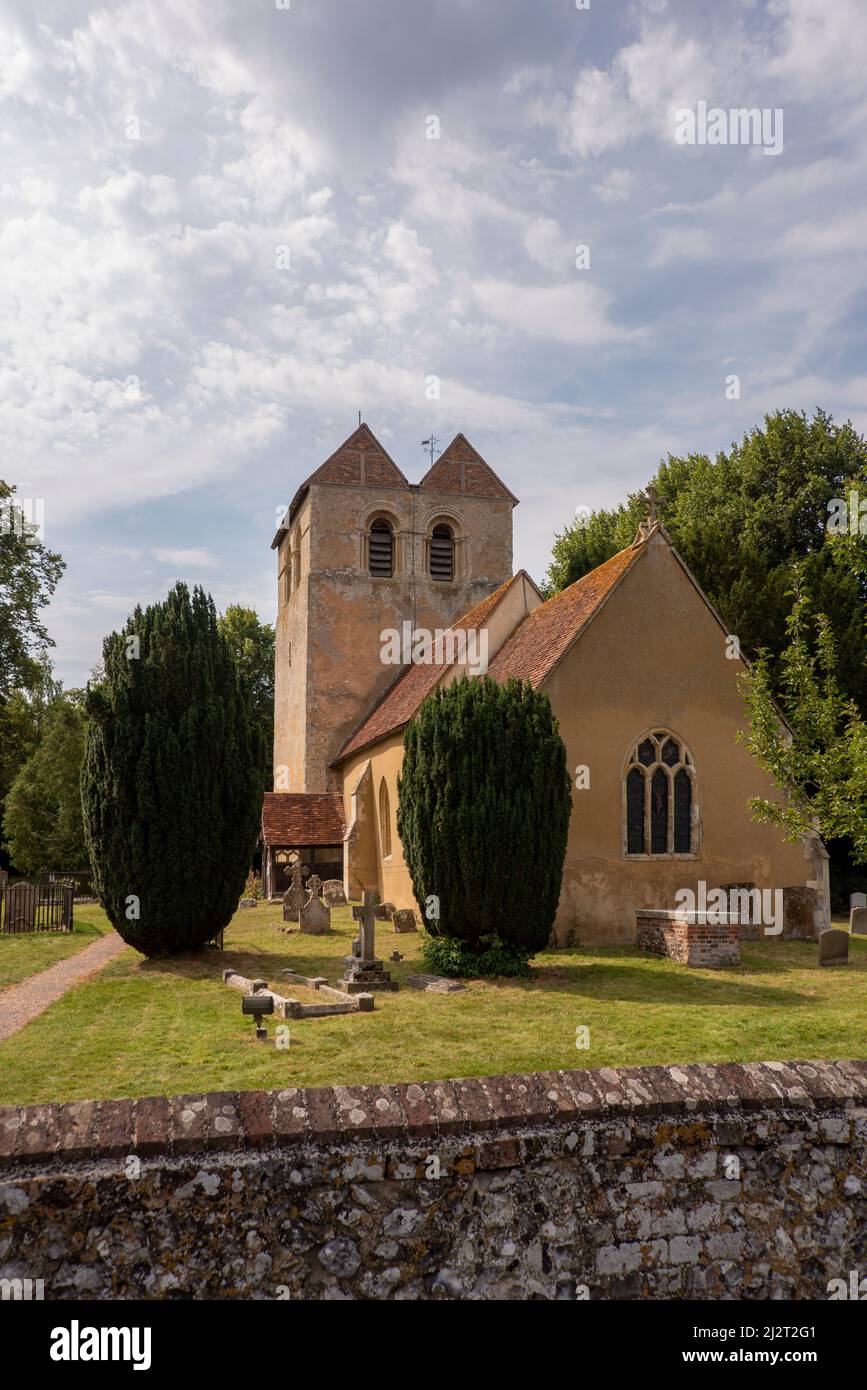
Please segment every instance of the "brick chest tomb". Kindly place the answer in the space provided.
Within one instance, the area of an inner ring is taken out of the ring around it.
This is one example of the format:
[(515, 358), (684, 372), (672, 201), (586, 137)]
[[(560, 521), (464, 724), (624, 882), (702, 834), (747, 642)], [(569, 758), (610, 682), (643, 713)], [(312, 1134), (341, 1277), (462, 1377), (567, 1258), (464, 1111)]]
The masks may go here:
[(658, 909), (638, 909), (636, 913), (636, 938), (639, 949), (693, 967), (721, 967), (740, 964), (740, 924), (737, 914), (709, 912), (705, 913)]

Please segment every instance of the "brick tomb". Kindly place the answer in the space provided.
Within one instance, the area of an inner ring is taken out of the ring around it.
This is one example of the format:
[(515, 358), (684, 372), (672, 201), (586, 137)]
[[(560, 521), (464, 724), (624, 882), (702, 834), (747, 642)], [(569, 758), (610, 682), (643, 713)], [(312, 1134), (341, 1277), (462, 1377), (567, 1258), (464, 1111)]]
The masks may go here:
[(658, 909), (638, 909), (636, 913), (636, 937), (638, 948), (656, 956), (666, 957), (688, 966), (705, 968), (737, 965), (740, 961), (740, 926), (737, 914), (710, 912), (692, 912)]

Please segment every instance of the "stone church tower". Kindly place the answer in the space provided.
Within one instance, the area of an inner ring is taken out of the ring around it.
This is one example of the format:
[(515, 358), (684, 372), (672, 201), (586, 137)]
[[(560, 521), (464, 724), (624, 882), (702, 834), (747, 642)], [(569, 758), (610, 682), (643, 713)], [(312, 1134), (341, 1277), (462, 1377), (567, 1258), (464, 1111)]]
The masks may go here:
[(330, 765), (348, 737), (394, 681), (401, 667), (383, 663), (381, 633), (386, 629), (446, 628), (512, 575), (512, 510), (517, 500), (465, 438), (459, 433), (418, 483), (410, 483), (364, 423), (299, 488), (271, 545), (278, 553), (279, 602), (277, 623), (274, 761), (274, 790), (295, 793), (337, 792), (340, 776)]

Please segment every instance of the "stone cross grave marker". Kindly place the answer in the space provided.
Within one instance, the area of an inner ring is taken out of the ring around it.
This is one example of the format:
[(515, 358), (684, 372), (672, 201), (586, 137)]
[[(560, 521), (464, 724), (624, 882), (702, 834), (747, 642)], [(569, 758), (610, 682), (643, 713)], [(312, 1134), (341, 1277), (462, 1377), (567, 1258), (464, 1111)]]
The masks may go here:
[(832, 928), (822, 932), (819, 939), (819, 962), (821, 966), (844, 965), (848, 963), (849, 943), (849, 932), (838, 928)]
[(322, 879), (315, 873), (308, 878), (306, 886), (313, 898), (319, 898), (321, 894), (322, 884)]
[(366, 992), (372, 989), (398, 990), (398, 983), (391, 979), (390, 972), (384, 969), (382, 961), (375, 957), (375, 905), (376, 893), (365, 890), (363, 905), (353, 907), (353, 917), (359, 924), (359, 935), (353, 943), (352, 955), (344, 958), (347, 969), (338, 986), (348, 993)]
[(306, 904), (306, 894), (301, 879), (301, 866), (299, 861), (294, 861), (291, 866), (291, 884), (283, 896), (283, 921), (299, 922), (300, 909)]

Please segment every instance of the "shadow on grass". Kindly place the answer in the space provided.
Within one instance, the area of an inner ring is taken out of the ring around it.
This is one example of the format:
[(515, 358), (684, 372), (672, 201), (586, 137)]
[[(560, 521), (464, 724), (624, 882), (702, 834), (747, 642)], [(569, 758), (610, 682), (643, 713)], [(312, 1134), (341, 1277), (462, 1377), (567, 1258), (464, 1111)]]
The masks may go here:
[(623, 948), (616, 959), (601, 961), (597, 958), (584, 963), (542, 964), (534, 966), (531, 979), (489, 979), (485, 984), (555, 993), (564, 992), (590, 998), (632, 1001), (639, 1003), (670, 1003), (748, 1006), (796, 1007), (812, 1002), (810, 996), (797, 991), (764, 984), (749, 984), (742, 978), (744, 966), (715, 971), (713, 975), (667, 961), (648, 959), (635, 952), (634, 961), (622, 956), (631, 948)]

